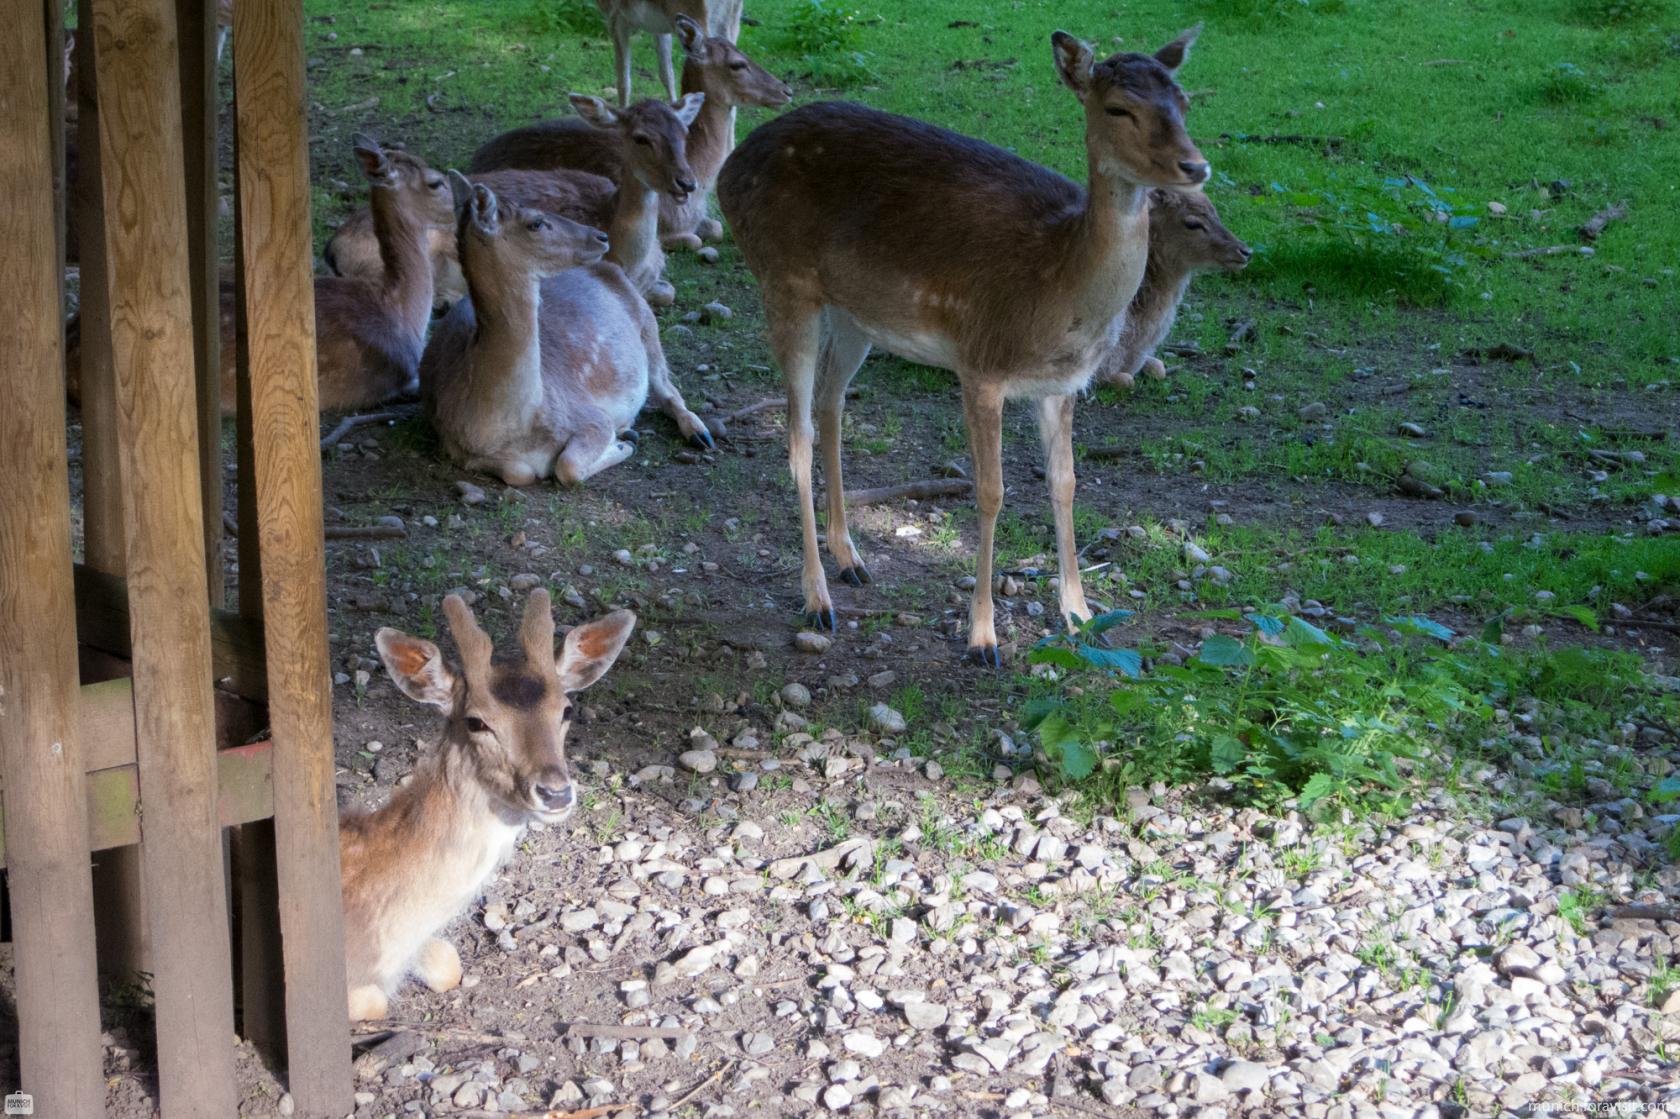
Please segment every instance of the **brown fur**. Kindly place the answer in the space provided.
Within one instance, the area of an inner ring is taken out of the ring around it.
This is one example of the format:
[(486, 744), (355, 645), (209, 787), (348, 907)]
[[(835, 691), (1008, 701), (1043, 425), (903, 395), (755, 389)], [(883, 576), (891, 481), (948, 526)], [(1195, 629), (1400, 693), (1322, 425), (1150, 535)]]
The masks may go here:
[(618, 657), (635, 623), (635, 615), (622, 610), (570, 631), (557, 658), (553, 644), (554, 628), (548, 592), (539, 590), (527, 602), (517, 656), (500, 660), (460, 597), (446, 597), (443, 610), (461, 655), (462, 669), (451, 668), (435, 644), (385, 627), (375, 639), (390, 676), (404, 694), (445, 716), (439, 743), (423, 755), (411, 780), (396, 790), (384, 806), (366, 815), (346, 814), (339, 825), (351, 1020), (383, 1017), (396, 986), (412, 971), (434, 990), (449, 990), (461, 980), (460, 959), (451, 945), (433, 937), (480, 893), (487, 878), (512, 850), (527, 822), (555, 823), (569, 815), (578, 800), (564, 751), (571, 720), (570, 696), (597, 681)]
[(722, 37), (732, 44), (738, 40), (742, 17), (742, 0), (595, 0), (608, 26), (614, 46), (619, 106), (630, 104), (631, 84), (630, 39), (637, 29), (655, 34), (661, 76), (668, 98), (674, 100), (677, 95), (673, 72), (672, 37), (679, 30), (677, 20), (684, 16), (704, 29), (708, 35)]
[(1194, 187), (1207, 177), (1207, 165), (1183, 129), (1186, 99), (1173, 77), (1195, 35), (1191, 32), (1151, 55), (1120, 54), (1096, 63), (1088, 46), (1060, 32), (1053, 37), (1059, 72), (1084, 109), (1089, 188), (988, 144), (925, 123), (839, 102), (804, 106), (755, 130), (726, 163), (718, 184), (719, 201), (763, 294), (770, 341), (788, 382), (790, 459), (800, 497), (806, 610), (821, 625), (835, 621), (819, 554), (810, 478), (813, 397), (817, 398), (829, 501), (828, 544), (849, 583), (869, 578), (846, 527), (840, 464), (840, 414), (846, 386), (874, 344), (915, 361), (954, 369), (961, 383), (981, 514), (979, 560), (970, 623), (970, 655), (997, 664), (991, 597), (991, 535), (1001, 500), (1001, 408), (1007, 396), (1038, 400), (1056, 523), (1064, 617), (1087, 617), (1072, 538), (1072, 401), (1113, 343), (1143, 273), (1147, 248), (1146, 190), (1151, 186)]
[[(447, 184), (418, 157), (359, 140), (357, 151), (369, 179), (382, 269), (378, 281), (318, 276), (314, 281), (314, 294), (319, 406), (322, 411), (344, 411), (367, 407), (398, 395), (418, 391), (418, 369), (432, 309), (433, 269), (423, 244), (439, 187), (447, 195)], [(236, 402), (235, 292), (230, 278), (222, 278), (219, 303), (221, 397), (223, 416), (233, 416)], [(67, 358), (68, 395), (79, 402), (79, 322), (72, 322)]]
[(1249, 248), (1223, 225), (1211, 200), (1202, 192), (1150, 191), (1150, 224), (1148, 257), (1144, 277), (1128, 313), (1117, 345), (1104, 357), (1094, 380), (1129, 386), (1141, 370), (1157, 378), (1165, 376), (1164, 367), (1153, 353), (1165, 341), (1191, 279), (1198, 272), (1217, 268), (1237, 272), (1246, 266), (1251, 254)]
[[(706, 99), (686, 136), (687, 157), (700, 188), (681, 202), (668, 195), (660, 196), (659, 232), (666, 248), (699, 248), (703, 238), (714, 240), (721, 236), (721, 226), (707, 218), (707, 204), (722, 166), (734, 147), (736, 108), (743, 105), (778, 107), (789, 102), (792, 93), (787, 85), (754, 62), (724, 36), (705, 36), (698, 24), (682, 15), (675, 21), (687, 53), (682, 73), (682, 93), (703, 93)], [(473, 158), (474, 180), (481, 178), (481, 172), (502, 168), (577, 168), (621, 182), (623, 171), (623, 148), (616, 137), (575, 118), (546, 121), (506, 133), (481, 147)]]
[(601, 259), (600, 233), (498, 200), (491, 189), (454, 176), (463, 206), (457, 237), (470, 297), (457, 303), (434, 331), (421, 367), (422, 398), (448, 455), (472, 469), (495, 473), (510, 485), (526, 485), (552, 475), (569, 484), (629, 458), (634, 446), (621, 438), (650, 397), (673, 418), (685, 436), (709, 444), (704, 424), (687, 409), (670, 378), (653, 314), (619, 266)]

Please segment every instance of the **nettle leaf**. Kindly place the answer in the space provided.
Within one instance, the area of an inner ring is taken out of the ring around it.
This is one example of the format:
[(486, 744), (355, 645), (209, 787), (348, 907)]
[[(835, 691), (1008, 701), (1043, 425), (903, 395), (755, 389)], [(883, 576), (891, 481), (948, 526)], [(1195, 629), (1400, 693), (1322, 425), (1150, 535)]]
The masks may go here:
[(1239, 739), (1231, 735), (1221, 734), (1213, 739), (1210, 750), (1210, 763), (1215, 771), (1222, 775), (1231, 773), (1241, 766), (1247, 755), (1247, 749)]
[(1271, 638), (1279, 638), (1284, 632), (1286, 627), (1283, 619), (1272, 615), (1255, 613), (1248, 616), (1248, 619), (1257, 631)]
[(1297, 617), (1290, 616), (1283, 636), (1289, 645), (1299, 646), (1336, 647), (1337, 641), (1323, 630)]
[(1059, 759), (1063, 776), (1074, 781), (1088, 776), (1094, 769), (1098, 760), (1097, 752), (1082, 742), (1076, 729), (1060, 713), (1052, 713), (1043, 719), (1037, 728), (1041, 744), (1051, 757)]
[(1027, 730), (1033, 730), (1048, 717), (1059, 710), (1061, 706), (1059, 701), (1046, 698), (1037, 698), (1028, 701), (1023, 707), (1020, 718), (1022, 726)]
[(1196, 659), (1206, 665), (1222, 667), (1245, 667), (1254, 664), (1254, 654), (1241, 642), (1226, 635), (1216, 634), (1205, 640)]
[(1504, 620), (1503, 615), (1495, 615), (1486, 622), (1482, 630), (1481, 639), (1484, 643), (1498, 647), (1502, 642), (1504, 627)]
[(1118, 671), (1127, 676), (1135, 679), (1140, 677), (1142, 664), (1141, 654), (1137, 650), (1129, 649), (1110, 649), (1099, 646), (1081, 644), (1079, 654), (1087, 663), (1101, 668)]
[(1396, 616), (1384, 615), (1384, 622), (1403, 633), (1431, 637), (1448, 643), (1457, 635), (1455, 631), (1423, 615), (1415, 615)]
[(1073, 670), (1083, 669), (1087, 664), (1078, 652), (1063, 645), (1041, 646), (1036, 646), (1029, 652), (1028, 659), (1029, 663), (1038, 664), (1049, 664)]
[(1653, 804), (1664, 804), (1680, 798), (1680, 777), (1668, 776), (1661, 781), (1650, 791), (1649, 798)]
[(1550, 612), (1556, 615), (1571, 618), (1584, 627), (1594, 632), (1598, 632), (1600, 627), (1597, 615), (1592, 609), (1584, 605), (1566, 605), (1554, 609)]
[(1453, 229), (1460, 229), (1473, 227), (1478, 224), (1479, 220), (1476, 216), (1456, 215), (1449, 219), (1448, 226)]
[(1134, 611), (1123, 609), (1116, 609), (1099, 615), (1084, 623), (1080, 628), (1080, 634), (1085, 635), (1098, 635), (1136, 615)]
[(1298, 797), (1302, 809), (1308, 809), (1318, 802), (1334, 794), (1340, 785), (1337, 779), (1328, 773), (1321, 772), (1313, 775), (1300, 790)]

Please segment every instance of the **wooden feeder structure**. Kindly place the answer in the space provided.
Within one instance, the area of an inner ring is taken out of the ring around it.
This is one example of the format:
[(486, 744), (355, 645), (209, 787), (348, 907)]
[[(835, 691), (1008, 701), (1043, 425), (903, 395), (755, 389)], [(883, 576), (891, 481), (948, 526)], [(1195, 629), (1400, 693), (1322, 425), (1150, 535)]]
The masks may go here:
[[(235, 1029), (282, 1061), (297, 1115), (341, 1117), (352, 1110), (331, 716), (314, 325), (302, 0), (242, 0), (233, 11), (237, 385), (238, 602), (226, 604), (219, 351), (216, 0), (80, 0), (75, 39), (77, 122), (66, 125), (64, 0), (5, 0), (0, 70), (0, 279), (13, 319), (0, 344), (0, 830), (12, 925), (20, 1081), (38, 1116), (90, 1119), (104, 1112), (99, 966), (143, 970), (154, 1003), (158, 1097), (164, 1119), (229, 1119), (236, 1114)], [(65, 214), (74, 215), (79, 240), (82, 561), (74, 562), (65, 380)], [(64, 174), (67, 141), (77, 149), (74, 184)]]

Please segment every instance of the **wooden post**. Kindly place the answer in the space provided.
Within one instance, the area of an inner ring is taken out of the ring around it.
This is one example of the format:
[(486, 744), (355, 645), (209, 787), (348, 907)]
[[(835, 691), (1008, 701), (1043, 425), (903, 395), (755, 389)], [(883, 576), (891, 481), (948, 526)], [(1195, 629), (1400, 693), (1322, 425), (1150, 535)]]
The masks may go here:
[(46, 69), (44, 8), (29, 2), (11, 7), (15, 22), (0, 39), (0, 191), (0, 291), (6, 292), (11, 321), (0, 337), (0, 477), (7, 479), (7, 496), (0, 504), (0, 776), (7, 829), (22, 1089), (36, 1095), (40, 1114), (91, 1116), (103, 1113), (104, 1097), (83, 759), (77, 728), (79, 708), (70, 560), (69, 496), (62, 373), (62, 274), (58, 244), (48, 84), (63, 77)]
[(126, 519), (125, 526), (140, 787), (146, 808), (141, 849), (149, 927), (153, 936), (159, 1082), (163, 1111), (173, 1119), (224, 1119), (237, 1111), (233, 1077), (230, 960), (216, 793), (209, 627), (199, 477), (190, 295), (175, 16), (172, 0), (93, 0), (106, 212), (108, 283)]
[(341, 1116), (352, 1104), (347, 1046), (346, 987), (327, 633), (312, 266), (302, 0), (275, 0), (267, 4), (236, 3), (234, 34), (243, 260), (250, 369), (252, 441), (263, 560), (262, 586), (269, 675), (269, 711), (274, 744), (275, 827), (286, 984), (286, 1019), (289, 1084), (300, 1113), (315, 1116)]
[(217, 235), (218, 211), (216, 72), (216, 0), (175, 0), (180, 39), (180, 70), (182, 97), (182, 127), (188, 223), (188, 247), (194, 318), (194, 348), (198, 378), (197, 398), (201, 488), (207, 577), (211, 605), (222, 606), (226, 598), (222, 545), (223, 472), (221, 446), (220, 302)]

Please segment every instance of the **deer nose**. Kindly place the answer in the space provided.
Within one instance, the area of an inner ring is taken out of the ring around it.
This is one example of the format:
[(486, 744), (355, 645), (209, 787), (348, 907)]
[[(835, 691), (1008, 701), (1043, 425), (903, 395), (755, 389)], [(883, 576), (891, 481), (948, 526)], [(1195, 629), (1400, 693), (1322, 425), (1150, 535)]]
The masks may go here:
[(569, 808), (574, 804), (576, 795), (574, 782), (569, 781), (562, 785), (554, 786), (537, 785), (534, 789), (536, 796), (547, 810), (554, 811)]
[(693, 179), (685, 178), (680, 178), (676, 181), (676, 185), (683, 193), (693, 193), (697, 188), (697, 184)]
[(604, 249), (608, 247), (610, 243), (608, 234), (602, 231), (601, 230), (590, 230), (595, 246)]
[(1202, 183), (1208, 179), (1210, 172), (1210, 165), (1204, 161), (1179, 161), (1178, 166), (1192, 183)]

